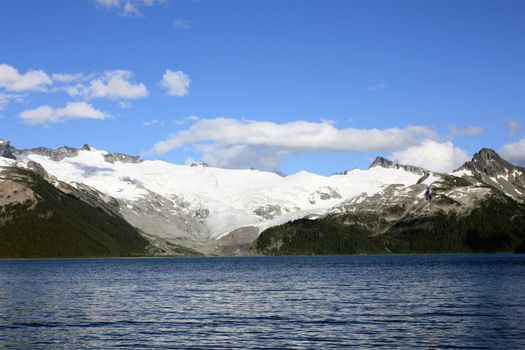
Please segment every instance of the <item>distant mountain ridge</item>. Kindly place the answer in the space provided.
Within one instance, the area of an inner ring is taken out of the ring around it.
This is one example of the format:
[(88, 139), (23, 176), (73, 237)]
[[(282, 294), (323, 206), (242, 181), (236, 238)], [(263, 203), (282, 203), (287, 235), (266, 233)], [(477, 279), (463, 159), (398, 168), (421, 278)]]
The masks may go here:
[(385, 168), (403, 169), (404, 170), (422, 176), (426, 175), (430, 173), (430, 171), (423, 168), (411, 165), (406, 165), (394, 163), (394, 162), (386, 158), (378, 156), (370, 165), (369, 168), (377, 167), (377, 166)]
[[(209, 255), (282, 254), (323, 254), (338, 253), (478, 251), (492, 245), (495, 251), (510, 251), (525, 239), (522, 225), (525, 188), (524, 169), (504, 161), (493, 150), (481, 149), (470, 161), (450, 174), (438, 173), (416, 166), (397, 164), (383, 157), (377, 157), (367, 170), (355, 169), (330, 176), (323, 176), (305, 172), (284, 176), (253, 169), (239, 170), (176, 165), (161, 161), (142, 160), (136, 156), (97, 150), (88, 145), (78, 148), (64, 146), (54, 149), (42, 147), (26, 150), (19, 150), (3, 140), (0, 144), (0, 171), (5, 172), (14, 167), (33, 172), (64, 194), (69, 194), (109, 216), (122, 218), (149, 242), (143, 250), (147, 254), (194, 254), (198, 252)], [(498, 233), (485, 216), (500, 224), (504, 232)], [(449, 233), (443, 233), (443, 227), (449, 227)], [(314, 244), (308, 249), (304, 242)]]

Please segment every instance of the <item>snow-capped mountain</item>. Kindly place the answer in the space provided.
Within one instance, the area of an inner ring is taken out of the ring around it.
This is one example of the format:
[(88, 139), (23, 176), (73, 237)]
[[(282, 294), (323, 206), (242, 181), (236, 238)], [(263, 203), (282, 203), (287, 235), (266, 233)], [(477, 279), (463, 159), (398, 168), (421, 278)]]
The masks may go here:
[(524, 202), (524, 170), (500, 159), (493, 151), (483, 150), (458, 170), (450, 174), (439, 174), (414, 166), (396, 164), (379, 156), (367, 170), (356, 169), (329, 176), (322, 176), (304, 171), (284, 177), (269, 171), (210, 168), (205, 164), (185, 166), (158, 160), (142, 160), (137, 157), (95, 149), (87, 145), (80, 148), (63, 147), (51, 149), (41, 147), (29, 150), (18, 150), (5, 141), (0, 144), (1, 165), (24, 167), (39, 172), (57, 187), (67, 185), (79, 190), (95, 193), (104, 203), (115, 202), (113, 206), (123, 218), (151, 239), (159, 238), (171, 243), (187, 246), (209, 254), (227, 252), (232, 253), (231, 246), (248, 246), (267, 228), (305, 217), (313, 219), (329, 215), (368, 211), (382, 216), (382, 220), (407, 212), (418, 210), (435, 211), (444, 209), (438, 204), (446, 198), (460, 204), (461, 210), (473, 207), (495, 187), (514, 200)]
[(39, 148), (29, 150), (15, 151), (17, 159), (22, 162), (32, 161), (41, 165), (50, 176), (74, 186), (84, 184), (116, 199), (120, 204), (122, 215), (131, 223), (151, 235), (171, 240), (185, 239), (205, 242), (219, 238), (241, 227), (253, 226), (261, 230), (267, 227), (312, 214), (322, 214), (345, 199), (363, 194), (372, 195), (380, 191), (385, 185), (393, 183), (407, 185), (415, 183), (421, 176), (416, 173), (396, 168), (373, 167), (367, 170), (354, 169), (343, 175), (321, 176), (303, 171), (286, 177), (270, 172), (255, 170), (240, 170), (215, 168), (204, 165), (193, 166), (177, 165), (162, 161), (138, 161), (134, 158), (121, 156), (116, 161), (111, 153), (86, 146), (79, 149), (64, 147), (54, 150)]
[(492, 150), (482, 149), (471, 160), (450, 174), (428, 172), (413, 167), (394, 164), (380, 157), (372, 164), (376, 167), (382, 167), (416, 171), (422, 175), (416, 182), (406, 185), (395, 183), (386, 184), (381, 190), (373, 194), (362, 194), (348, 198), (332, 208), (324, 215), (317, 218), (316, 222), (300, 220), (267, 230), (257, 240), (257, 249), (264, 254), (335, 254), (362, 253), (415, 253), (505, 251), (512, 251), (525, 240), (524, 169), (504, 161)]

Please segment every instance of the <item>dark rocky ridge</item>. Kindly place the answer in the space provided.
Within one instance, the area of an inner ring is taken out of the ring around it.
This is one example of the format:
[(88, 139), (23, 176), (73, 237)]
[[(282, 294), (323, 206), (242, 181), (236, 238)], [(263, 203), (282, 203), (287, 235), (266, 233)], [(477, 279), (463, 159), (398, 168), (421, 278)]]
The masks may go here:
[(110, 163), (120, 162), (125, 163), (134, 163), (134, 164), (142, 162), (142, 161), (139, 156), (133, 156), (121, 153), (109, 153), (104, 155), (105, 162), (106, 161)]
[(455, 171), (470, 171), (475, 179), (500, 190), (516, 200), (525, 202), (525, 168), (512, 164), (500, 157), (494, 150), (483, 148), (473, 156), (472, 160), (465, 163)]
[(11, 146), (9, 141), (5, 140), (0, 140), (0, 156), (6, 158), (12, 159), (16, 159), (16, 158), (13, 153), (14, 148)]
[[(19, 150), (9, 145), (9, 141), (6, 141), (7, 145), (10, 149), (6, 149), (6, 154), (11, 155), (10, 159), (16, 159), (16, 155), (25, 155), (34, 154), (50, 158), (55, 161), (60, 161), (65, 158), (77, 156), (80, 150), (88, 151), (92, 148), (86, 144), (79, 148), (75, 148), (67, 146), (64, 146), (56, 148), (39, 147), (30, 149), (23, 149)], [(128, 163), (139, 163), (142, 161), (139, 156), (134, 156), (121, 153), (111, 153), (109, 152), (103, 155), (106, 162), (113, 163), (117, 162)], [(0, 144), (0, 153), (3, 150), (2, 145), (4, 144)]]
[(386, 158), (378, 156), (374, 161), (370, 164), (369, 169), (375, 167), (391, 168), (398, 169), (402, 169), (409, 172), (422, 176), (428, 175), (429, 171), (423, 168), (415, 166), (409, 165), (398, 164)]

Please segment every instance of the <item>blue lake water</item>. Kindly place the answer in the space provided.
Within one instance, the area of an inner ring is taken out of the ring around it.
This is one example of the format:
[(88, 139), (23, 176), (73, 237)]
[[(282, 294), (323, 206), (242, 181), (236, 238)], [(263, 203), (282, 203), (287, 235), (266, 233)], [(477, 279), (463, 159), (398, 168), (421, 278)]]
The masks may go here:
[(164, 259), (106, 259), (0, 261), (0, 348), (32, 349), (187, 348), (249, 348), (305, 348), (318, 349), (354, 347), (359, 348), (448, 348), (525, 349), (525, 255), (409, 255), (402, 256), (284, 257)]

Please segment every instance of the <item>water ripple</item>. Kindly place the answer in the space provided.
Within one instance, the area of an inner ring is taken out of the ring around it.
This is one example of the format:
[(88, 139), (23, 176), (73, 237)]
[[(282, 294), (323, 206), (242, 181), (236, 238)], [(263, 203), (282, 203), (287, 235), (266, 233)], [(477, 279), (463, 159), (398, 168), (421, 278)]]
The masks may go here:
[(0, 349), (106, 349), (110, 348), (133, 349), (251, 349), (288, 348), (292, 349), (387, 348), (525, 349), (525, 257), (512, 255), (429, 255), (419, 256), (230, 258), (170, 259), (145, 259), (0, 261)]

